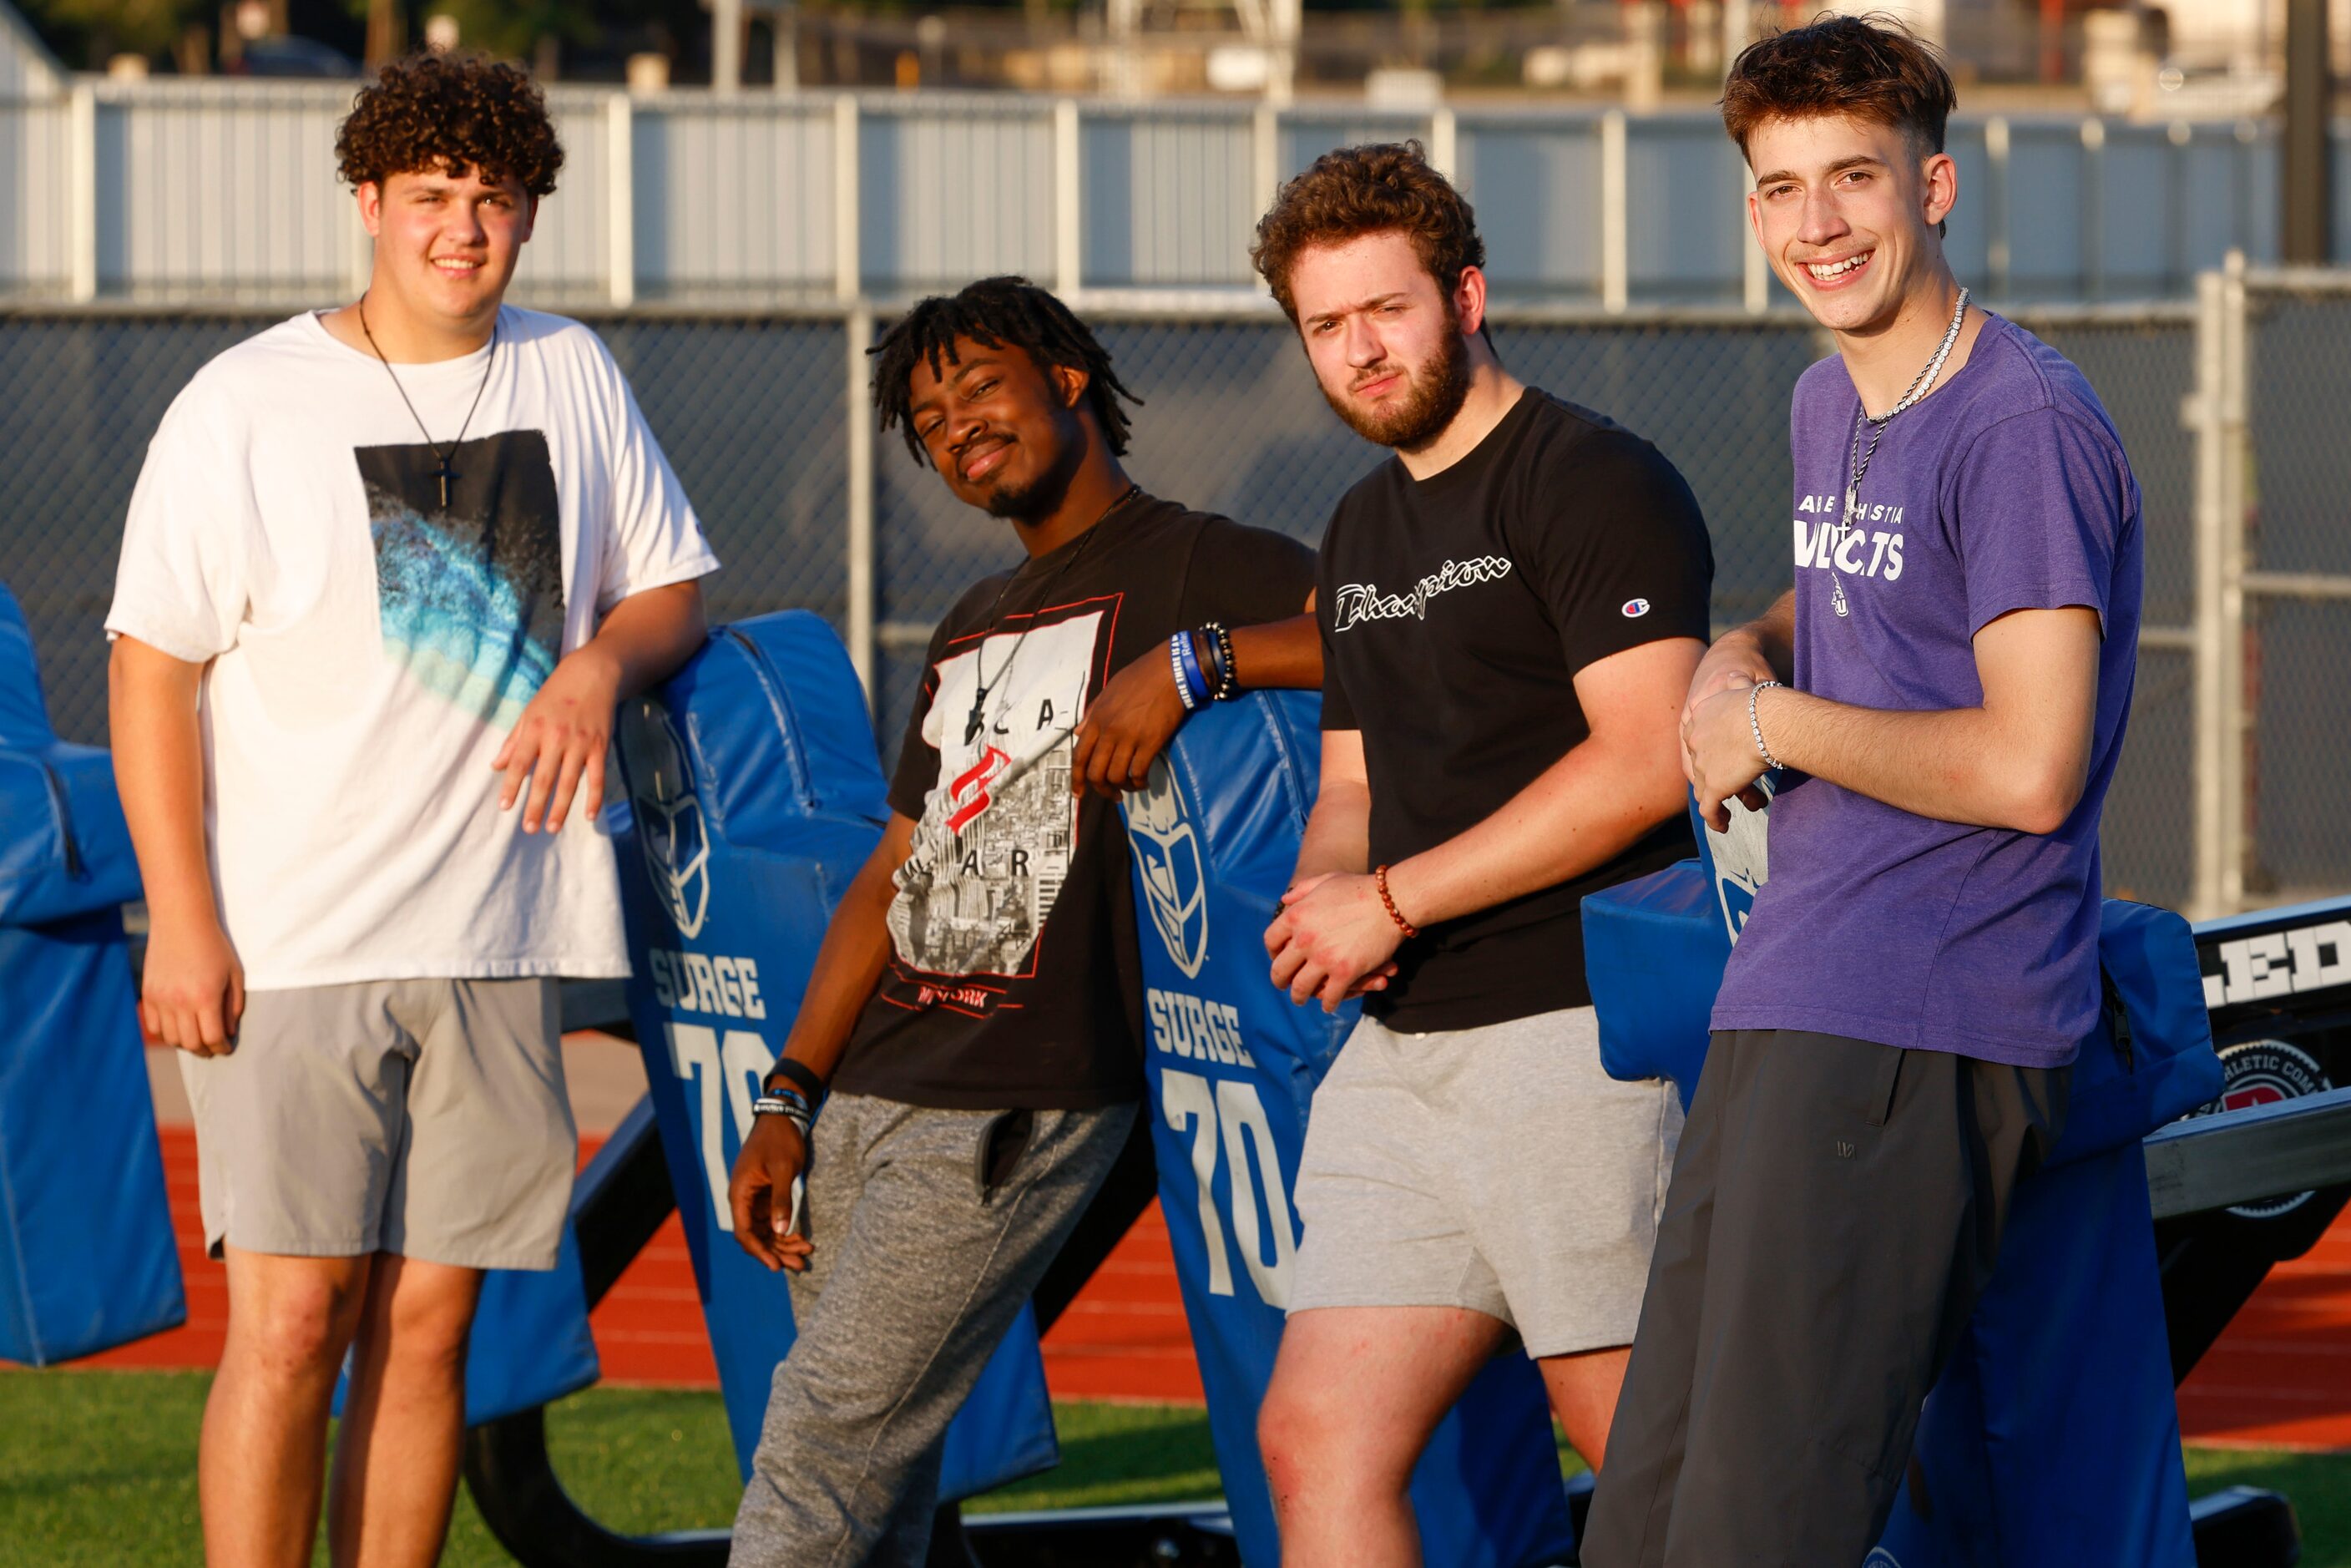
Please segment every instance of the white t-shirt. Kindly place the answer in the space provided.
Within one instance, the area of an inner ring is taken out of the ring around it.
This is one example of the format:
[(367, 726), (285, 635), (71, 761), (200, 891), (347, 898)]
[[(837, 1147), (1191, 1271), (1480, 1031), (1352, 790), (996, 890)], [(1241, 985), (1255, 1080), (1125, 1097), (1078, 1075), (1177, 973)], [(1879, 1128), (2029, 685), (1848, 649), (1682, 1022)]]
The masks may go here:
[[(414, 416), (380, 361), (335, 340), (313, 313), (298, 315), (212, 360), (175, 399), (152, 442), (131, 502), (109, 629), (208, 668), (200, 721), (208, 772), (205, 823), (219, 906), (253, 990), (407, 977), (620, 977), (629, 973), (610, 837), (577, 806), (559, 833), (523, 833), (521, 803), (501, 814), (492, 758), (556, 662), (590, 639), (601, 615), (631, 593), (700, 577), (716, 568), (692, 508), (608, 350), (588, 328), (559, 317), (504, 308), (493, 345), (460, 360), (394, 366)], [(448, 506), (419, 419), (451, 456)]]

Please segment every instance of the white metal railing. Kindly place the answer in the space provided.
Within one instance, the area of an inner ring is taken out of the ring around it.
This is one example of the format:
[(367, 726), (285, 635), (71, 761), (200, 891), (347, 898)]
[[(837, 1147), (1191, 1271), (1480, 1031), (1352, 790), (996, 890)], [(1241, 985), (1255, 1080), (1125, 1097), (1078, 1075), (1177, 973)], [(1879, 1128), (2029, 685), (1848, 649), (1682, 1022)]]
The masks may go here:
[[(1711, 115), (1460, 106), (1404, 114), (1358, 105), (1061, 99), (998, 94), (630, 95), (559, 87), (549, 91), (568, 160), (519, 275), (523, 294), (556, 302), (667, 300), (747, 304), (896, 297), (994, 271), (1020, 271), (1067, 290), (1249, 288), (1248, 240), (1278, 182), (1330, 146), (1373, 137), (1418, 136), (1477, 203), (1498, 293), (1606, 308), (1714, 303), (1762, 311), (1777, 290), (1744, 231), (1743, 171)], [(342, 85), (81, 79), (60, 96), (0, 101), (0, 296), (225, 302), (335, 296), (364, 272), (367, 246), (333, 168), (332, 134), (351, 90)], [(2273, 257), (2278, 198), (2274, 136), (2253, 123), (2160, 124), (2015, 116), (1956, 120), (1950, 138), (1966, 194), (1949, 236), (1955, 264), (1991, 298), (2016, 302), (2180, 297), (2231, 249)], [(2351, 200), (2337, 214), (2351, 243)]]

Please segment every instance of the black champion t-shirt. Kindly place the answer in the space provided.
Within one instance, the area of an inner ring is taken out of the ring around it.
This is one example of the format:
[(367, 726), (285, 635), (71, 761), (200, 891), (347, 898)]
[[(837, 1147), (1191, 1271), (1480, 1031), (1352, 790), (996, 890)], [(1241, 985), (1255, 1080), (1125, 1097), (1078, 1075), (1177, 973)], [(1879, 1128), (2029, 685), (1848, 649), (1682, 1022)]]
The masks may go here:
[(1116, 801), (1070, 792), (1075, 727), (1107, 678), (1144, 653), (1164, 654), (1172, 633), (1214, 620), (1234, 627), (1300, 614), (1312, 584), (1312, 552), (1289, 538), (1138, 496), (1076, 540), (972, 588), (937, 626), (888, 800), (919, 826), (887, 918), (893, 951), (834, 1080), (838, 1089), (937, 1108), (1084, 1109), (1134, 1100), (1144, 1093), (1142, 986), (1128, 841)]
[[(1351, 490), (1336, 509), (1319, 557), (1317, 612), (1325, 653), (1324, 729), (1361, 731), (1372, 800), (1369, 837), (1373, 863), (1394, 863), (1455, 837), (1487, 818), (1589, 735), (1573, 679), (1584, 666), (1653, 640), (1707, 637), (1713, 556), (1698, 506), (1680, 474), (1650, 444), (1598, 414), (1531, 388), (1470, 455), (1423, 481), (1392, 457)], [(1473, 1028), (1588, 1003), (1580, 917), (1582, 896), (1669, 864), (1694, 852), (1687, 821), (1678, 813), (1616, 857), (1578, 878), (1424, 930), (1398, 951), (1398, 977), (1365, 1007), (1394, 1029), (1418, 1030)]]

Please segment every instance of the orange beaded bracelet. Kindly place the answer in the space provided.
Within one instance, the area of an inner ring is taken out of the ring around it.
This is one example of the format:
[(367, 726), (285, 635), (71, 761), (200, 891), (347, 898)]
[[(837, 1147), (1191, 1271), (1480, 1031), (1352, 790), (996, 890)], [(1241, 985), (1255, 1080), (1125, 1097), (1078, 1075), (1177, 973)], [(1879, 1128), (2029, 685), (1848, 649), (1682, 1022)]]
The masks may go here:
[(1400, 913), (1393, 898), (1388, 884), (1389, 865), (1384, 863), (1377, 867), (1374, 873), (1376, 888), (1384, 909), (1406, 939), (1416, 937), (1420, 934)]

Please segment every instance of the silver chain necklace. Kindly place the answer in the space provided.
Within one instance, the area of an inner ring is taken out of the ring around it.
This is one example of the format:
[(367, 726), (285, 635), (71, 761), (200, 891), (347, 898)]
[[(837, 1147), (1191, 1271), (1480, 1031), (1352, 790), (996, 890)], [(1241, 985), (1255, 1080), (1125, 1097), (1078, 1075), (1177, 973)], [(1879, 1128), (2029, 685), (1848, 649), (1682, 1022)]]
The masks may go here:
[[(1857, 398), (1855, 423), (1849, 450), (1849, 478), (1836, 546), (1841, 547), (1844, 535), (1854, 529), (1860, 508), (1859, 491), (1885, 431), (1895, 418), (1917, 403), (1932, 387), (1960, 332), (1970, 292), (1960, 287), (1952, 319), (1936, 351), (1895, 406), (1882, 416), (1871, 417)], [(1848, 616), (1851, 608), (1831, 549), (1829, 563), (1834, 583), (1832, 608), (1840, 619)], [(1862, 446), (1861, 436), (1865, 423), (1872, 428), (1866, 449)]]

